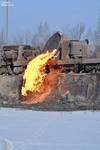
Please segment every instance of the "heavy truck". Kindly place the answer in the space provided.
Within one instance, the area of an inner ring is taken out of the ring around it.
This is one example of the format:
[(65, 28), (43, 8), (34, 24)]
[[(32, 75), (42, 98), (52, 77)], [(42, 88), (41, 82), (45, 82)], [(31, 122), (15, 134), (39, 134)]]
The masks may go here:
[(55, 57), (56, 62), (53, 67), (56, 69), (54, 70), (63, 68), (62, 70), (67, 73), (71, 71), (75, 72), (76, 73), (85, 73), (96, 72), (100, 72), (100, 52), (98, 49), (97, 54), (98, 57), (94, 57), (94, 59), (91, 55), (91, 51), (90, 47), (89, 42), (86, 38), (86, 40), (72, 40), (64, 38), (63, 37), (59, 32), (56, 32), (48, 39), (42, 51), (37, 50), (32, 47), (29, 45), (7, 45), (2, 47), (0, 51), (0, 74), (10, 74), (8, 75), (16, 74), (14, 75), (22, 74), (24, 71), (29, 61), (38, 55), (42, 53), (44, 53), (48, 51), (52, 51), (53, 49), (57, 49), (57, 53)]
[(58, 54), (56, 60), (57, 58), (57, 64), (54, 66), (56, 70), (57, 69), (63, 68), (64, 72), (67, 72), (65, 73), (72, 71), (76, 73), (90, 73), (95, 72), (93, 73), (100, 72), (100, 46), (98, 46), (98, 50), (96, 52), (96, 57), (93, 57), (91, 54), (91, 47), (90, 47), (88, 39), (82, 40), (74, 40), (66, 39), (62, 38), (61, 34), (58, 32), (57, 32), (49, 39), (44, 47), (44, 51), (48, 50), (51, 51), (55, 48), (59, 49), (58, 50)]

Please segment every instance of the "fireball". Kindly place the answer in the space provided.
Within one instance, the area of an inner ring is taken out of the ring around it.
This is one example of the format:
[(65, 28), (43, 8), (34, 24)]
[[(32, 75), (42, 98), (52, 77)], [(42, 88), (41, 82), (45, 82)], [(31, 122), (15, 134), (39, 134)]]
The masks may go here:
[[(21, 90), (21, 94), (24, 96), (28, 96), (28, 93), (36, 93), (34, 94), (33, 95), (37, 95), (37, 93), (41, 93), (43, 94), (39, 97), (39, 96), (38, 94), (38, 100), (35, 99), (37, 98), (34, 98), (34, 96), (33, 97), (32, 103), (37, 103), (37, 101), (42, 101), (41, 99), (43, 99), (46, 97), (43, 95), (49, 95), (46, 93), (50, 93), (50, 91), (51, 91), (49, 87), (48, 91), (44, 91), (46, 92), (42, 91), (45, 90), (45, 85), (43, 84), (47, 83), (46, 84), (48, 83), (46, 82), (45, 81), (46, 78), (49, 79), (45, 76), (47, 76), (46, 67), (48, 61), (54, 57), (57, 52), (56, 48), (55, 50), (51, 51), (53, 52), (49, 52), (47, 51), (46, 53), (38, 55), (37, 57), (31, 60), (28, 64), (23, 77), (23, 82), (24, 80), (23, 84), (24, 83)], [(42, 98), (40, 98), (40, 97), (44, 97)], [(46, 85), (47, 87), (48, 85)], [(30, 101), (29, 102), (30, 104)]]

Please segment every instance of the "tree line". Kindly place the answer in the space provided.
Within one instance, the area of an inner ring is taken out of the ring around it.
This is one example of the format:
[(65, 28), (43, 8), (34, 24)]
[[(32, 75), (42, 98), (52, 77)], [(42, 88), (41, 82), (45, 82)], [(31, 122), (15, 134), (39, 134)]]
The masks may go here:
[[(47, 22), (43, 22), (45, 23), (40, 23), (38, 27), (37, 26), (37, 31), (34, 33), (28, 31), (24, 32), (20, 32), (15, 36), (13, 37), (12, 42), (14, 44), (27, 44), (31, 45), (36, 48), (40, 48), (42, 49), (44, 45), (47, 40), (53, 33), (52, 34), (49, 26)], [(67, 37), (68, 39), (81, 40), (88, 39), (93, 47), (94, 51), (95, 50), (97, 45), (100, 45), (100, 16), (97, 22), (97, 25), (95, 30), (87, 29), (85, 25), (86, 24), (77, 24), (71, 27), (68, 26), (62, 29), (61, 30), (62, 33), (64, 37)], [(6, 42), (5, 34), (3, 30), (0, 30), (0, 46), (4, 45)]]

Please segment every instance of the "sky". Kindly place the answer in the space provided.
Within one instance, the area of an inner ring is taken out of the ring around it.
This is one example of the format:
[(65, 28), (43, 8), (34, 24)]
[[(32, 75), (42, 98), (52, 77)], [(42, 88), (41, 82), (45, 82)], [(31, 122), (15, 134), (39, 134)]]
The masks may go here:
[[(42, 23), (47, 22), (51, 30), (54, 31), (61, 30), (68, 26), (73, 26), (80, 23), (85, 24), (87, 28), (92, 28), (90, 29), (95, 30), (98, 18), (100, 15), (100, 0), (10, 0), (14, 5), (13, 7), (9, 7), (9, 34), (12, 35), (16, 34), (21, 31), (26, 31), (35, 32), (37, 29), (41, 21)], [(0, 29), (6, 30), (5, 29), (5, 7), (0, 7)]]

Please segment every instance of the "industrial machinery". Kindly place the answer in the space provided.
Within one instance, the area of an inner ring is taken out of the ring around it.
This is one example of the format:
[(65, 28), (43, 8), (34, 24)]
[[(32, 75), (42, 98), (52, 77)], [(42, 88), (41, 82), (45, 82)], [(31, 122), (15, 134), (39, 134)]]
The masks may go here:
[[(58, 47), (56, 47), (58, 50), (58, 54), (56, 60), (57, 58), (57, 64), (54, 66), (56, 70), (57, 69), (63, 68), (64, 72), (68, 72), (72, 71), (76, 73), (85, 73), (100, 72), (100, 57), (95, 57), (94, 59), (91, 55), (91, 50), (89, 45), (89, 41), (86, 39), (85, 41), (77, 40), (73, 40), (63, 39), (59, 33), (57, 32), (48, 40), (46, 44), (45, 49), (49, 49), (51, 51), (54, 47), (55, 49), (55, 45)], [(100, 56), (100, 49), (96, 52), (98, 52), (98, 56)], [(50, 45), (49, 43), (50, 41)], [(56, 45), (55, 43), (56, 41)]]
[(57, 32), (51, 36), (46, 43), (42, 52), (38, 50), (34, 50), (30, 45), (13, 45), (3, 46), (1, 50), (0, 51), (0, 75), (5, 74), (11, 74), (9, 75), (16, 74), (14, 75), (22, 74), (24, 71), (26, 67), (28, 62), (39, 54), (41, 53), (45, 53), (48, 49), (48, 51), (52, 51), (54, 49), (58, 49), (57, 54), (55, 57), (56, 63), (54, 63), (54, 66), (53, 66), (55, 70), (57, 69), (61, 69), (62, 67), (63, 72), (67, 72), (65, 73), (72, 71), (76, 73), (81, 73), (86, 72), (84, 73), (96, 72), (100, 72), (100, 52), (98, 48), (97, 55), (99, 57), (92, 58), (90, 52), (90, 48), (88, 40), (83, 41), (77, 40), (71, 40), (63, 38), (63, 36), (58, 32)]

